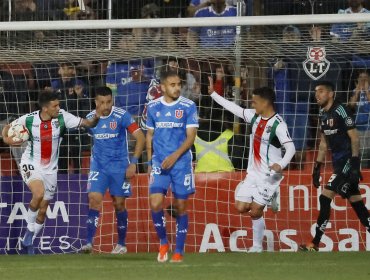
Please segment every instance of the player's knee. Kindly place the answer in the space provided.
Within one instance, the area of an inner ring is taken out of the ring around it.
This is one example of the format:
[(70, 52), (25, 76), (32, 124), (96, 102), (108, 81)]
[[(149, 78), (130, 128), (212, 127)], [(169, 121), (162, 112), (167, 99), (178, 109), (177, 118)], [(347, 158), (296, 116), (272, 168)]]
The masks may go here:
[(236, 210), (240, 213), (245, 213), (249, 211), (249, 207), (245, 204), (247, 203), (244, 203), (236, 202), (235, 206)]
[(124, 199), (122, 200), (118, 200), (114, 199), (113, 202), (113, 206), (115, 210), (115, 211), (120, 212), (124, 211), (126, 209), (125, 205), (125, 201)]
[(252, 208), (249, 213), (249, 215), (250, 215), (252, 219), (258, 219), (262, 217), (263, 215), (263, 211), (261, 209), (257, 208)]
[(186, 214), (186, 210), (187, 208), (185, 203), (176, 203), (175, 208), (178, 215), (182, 215)]
[(150, 206), (152, 211), (157, 212), (163, 209), (163, 196), (162, 196), (155, 194), (150, 196)]
[(100, 210), (102, 203), (102, 199), (98, 196), (91, 194), (89, 194), (89, 208), (91, 209)]

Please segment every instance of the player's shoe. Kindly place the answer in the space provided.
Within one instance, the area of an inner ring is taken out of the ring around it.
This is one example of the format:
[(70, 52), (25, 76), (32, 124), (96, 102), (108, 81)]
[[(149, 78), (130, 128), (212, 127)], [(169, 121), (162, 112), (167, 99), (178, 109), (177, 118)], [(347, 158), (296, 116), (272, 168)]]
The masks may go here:
[(262, 247), (256, 246), (251, 247), (248, 251), (248, 253), (262, 253), (263, 251)]
[(80, 250), (80, 253), (89, 254), (91, 254), (93, 250), (93, 247), (91, 243), (87, 243), (87, 244), (82, 246)]
[(27, 249), (27, 254), (30, 255), (34, 255), (35, 253), (34, 254), (33, 240), (34, 232), (31, 231), (27, 229), (27, 230), (24, 237), (22, 241), (22, 245)]
[(117, 244), (113, 249), (111, 252), (111, 254), (126, 254), (127, 252), (127, 247), (119, 244)]
[(312, 243), (310, 243), (306, 245), (300, 245), (298, 249), (300, 251), (306, 251), (315, 252), (319, 251), (319, 250), (318, 246)]
[(175, 253), (172, 257), (170, 261), (172, 263), (179, 263), (183, 262), (183, 256), (179, 253)]
[(169, 244), (162, 244), (164, 245), (160, 245), (159, 251), (157, 259), (157, 261), (162, 263), (167, 261), (168, 259)]
[(275, 192), (272, 197), (271, 204), (271, 208), (273, 212), (273, 213), (277, 213), (279, 209), (279, 203), (277, 197), (278, 199), (278, 192)]

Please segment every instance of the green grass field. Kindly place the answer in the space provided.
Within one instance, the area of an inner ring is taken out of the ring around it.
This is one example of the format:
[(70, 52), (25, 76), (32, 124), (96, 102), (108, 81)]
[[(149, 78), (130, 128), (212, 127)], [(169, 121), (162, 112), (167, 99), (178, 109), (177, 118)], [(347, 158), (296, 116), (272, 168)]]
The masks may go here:
[(286, 280), (291, 279), (323, 279), (327, 280), (352, 279), (370, 279), (370, 252), (357, 252), (345, 253), (268, 253), (258, 254), (232, 253), (186, 254), (185, 262), (178, 264), (157, 264), (155, 254), (129, 254), (121, 256), (103, 255), (79, 255), (7, 256), (0, 256), (0, 280), (12, 279), (39, 280), (54, 280), (61, 279), (72, 280), (76, 279), (81, 280), (126, 279), (132, 280), (137, 279), (165, 279), (178, 280), (207, 279), (211, 280), (222, 279), (230, 280), (239, 279), (267, 279), (271, 280), (278, 279)]

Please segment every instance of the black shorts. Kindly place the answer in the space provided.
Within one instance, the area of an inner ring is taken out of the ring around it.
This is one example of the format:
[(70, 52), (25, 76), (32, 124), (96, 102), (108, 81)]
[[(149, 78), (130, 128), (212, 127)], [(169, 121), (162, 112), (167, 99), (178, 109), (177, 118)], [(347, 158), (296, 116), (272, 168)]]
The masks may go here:
[(351, 184), (349, 178), (349, 176), (347, 176), (341, 173), (338, 174), (333, 174), (328, 181), (328, 182), (325, 187), (327, 189), (333, 191), (338, 194), (343, 198), (349, 198), (354, 195), (360, 195), (359, 186), (358, 184)]

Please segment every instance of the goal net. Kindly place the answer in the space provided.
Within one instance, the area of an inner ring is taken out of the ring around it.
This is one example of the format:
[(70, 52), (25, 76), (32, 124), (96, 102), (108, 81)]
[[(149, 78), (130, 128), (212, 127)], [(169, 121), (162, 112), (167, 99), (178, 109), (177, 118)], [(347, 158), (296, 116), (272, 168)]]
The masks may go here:
[[(186, 248), (186, 252), (227, 251), (245, 251), (252, 243), (251, 219), (246, 215), (239, 215), (234, 208), (234, 189), (245, 176), (248, 159), (250, 127), (215, 104), (207, 94), (209, 75), (214, 78), (217, 93), (245, 107), (251, 108), (251, 95), (254, 88), (265, 86), (274, 88), (277, 98), (276, 108), (286, 121), (297, 149), (296, 157), (285, 171), (278, 198), (280, 206), (276, 214), (269, 207), (265, 212), (266, 226), (265, 247), (266, 251), (296, 251), (298, 246), (311, 238), (319, 208), (318, 197), (322, 188), (316, 189), (311, 185), (311, 175), (318, 148), (318, 109), (313, 95), (316, 81), (329, 80), (335, 85), (337, 99), (344, 103), (352, 101), (351, 107), (361, 125), (360, 131), (363, 180), (360, 187), (368, 209), (370, 209), (369, 134), (368, 95), (361, 93), (357, 99), (351, 98), (358, 91), (369, 90), (370, 42), (370, 17), (365, 15), (347, 20), (341, 15), (334, 17), (322, 15), (296, 17), (232, 18), (233, 22), (221, 19), (218, 27), (212, 18), (202, 19), (202, 23), (192, 19), (172, 19), (133, 21), (84, 21), (33, 23), (31, 28), (24, 23), (9, 25), (2, 23), (0, 45), (0, 127), (20, 116), (37, 109), (37, 96), (41, 90), (56, 90), (60, 95), (62, 108), (76, 115), (85, 116), (94, 108), (94, 88), (107, 84), (114, 92), (116, 105), (132, 113), (140, 124), (146, 121), (142, 117), (146, 102), (161, 95), (158, 74), (165, 68), (172, 68), (179, 72), (182, 82), (182, 95), (194, 101), (198, 108), (200, 127), (198, 132), (199, 144), (205, 143), (215, 149), (220, 149), (220, 140), (227, 136), (227, 152), (221, 154), (229, 160), (227, 166), (206, 164), (201, 172), (195, 173), (196, 193), (190, 200), (190, 223)], [(58, 191), (48, 210), (46, 225), (35, 241), (39, 254), (78, 252), (86, 237), (87, 194), (86, 190), (91, 146), (91, 141), (84, 131), (69, 131), (62, 142), (59, 167)], [(29, 190), (22, 181), (17, 166), (22, 150), (1, 146), (0, 154), (0, 254), (21, 253), (20, 239), (26, 228), (25, 216), (31, 196)], [(158, 241), (152, 225), (148, 203), (148, 176), (145, 172), (145, 164), (139, 163), (140, 172), (132, 181), (133, 196), (127, 202), (129, 217), (127, 244), (129, 252), (157, 251)], [(333, 202), (331, 221), (324, 237), (322, 251), (336, 250), (345, 251), (370, 250), (370, 238), (345, 200), (337, 198)], [(94, 246), (96, 252), (109, 253), (117, 240), (115, 216), (110, 197), (107, 193), (104, 201)], [(175, 219), (166, 214), (170, 243), (175, 241)], [(327, 156), (321, 182), (328, 181), (332, 171), (331, 158)], [(165, 201), (170, 214), (173, 197), (169, 194)], [(200, 154), (194, 149), (196, 171)]]

